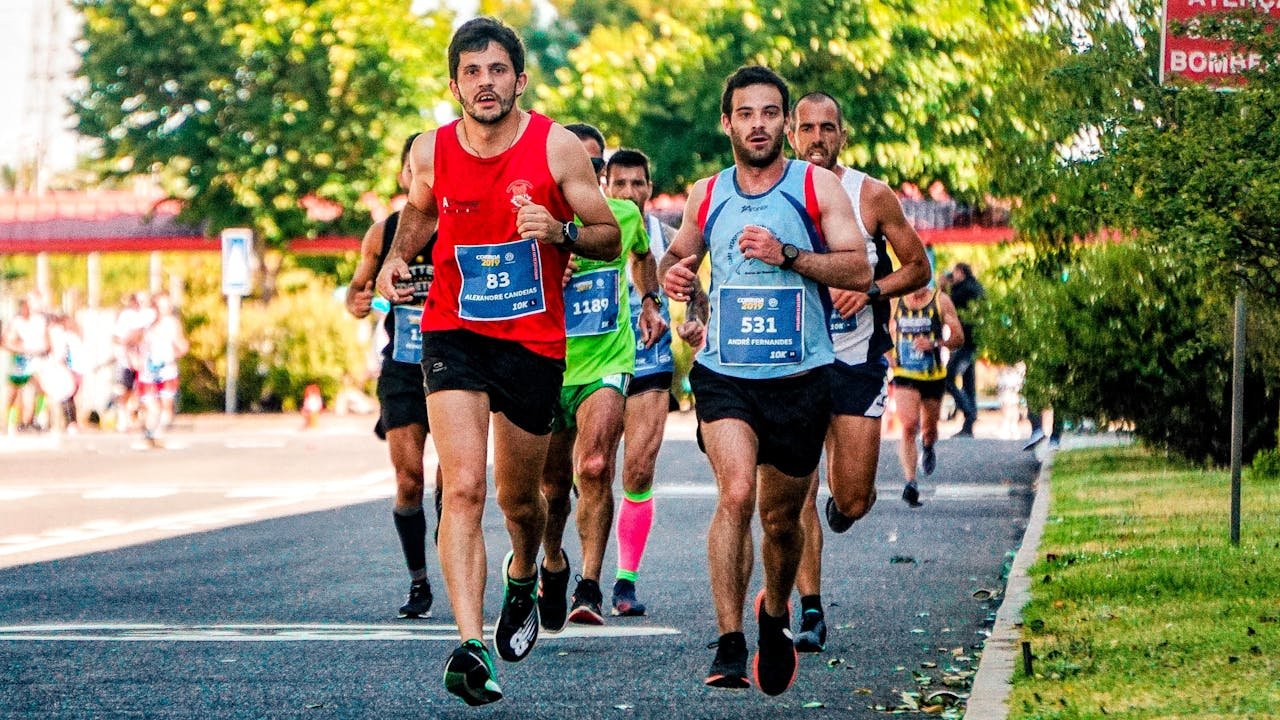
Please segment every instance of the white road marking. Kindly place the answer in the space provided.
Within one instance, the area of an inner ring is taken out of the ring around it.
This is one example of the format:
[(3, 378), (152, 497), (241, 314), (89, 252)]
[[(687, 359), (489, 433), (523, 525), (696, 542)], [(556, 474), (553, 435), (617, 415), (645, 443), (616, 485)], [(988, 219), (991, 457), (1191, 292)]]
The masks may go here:
[(18, 488), (9, 488), (5, 489), (0, 489), (0, 502), (26, 499), (41, 494), (41, 490), (36, 489)]
[(657, 484), (653, 487), (653, 491), (656, 496), (685, 497), (713, 497), (718, 495), (718, 488), (712, 484), (692, 484), (670, 485)]
[(1008, 498), (1015, 488), (1011, 485), (997, 484), (955, 484), (953, 485), (938, 485), (934, 493), (935, 499), (949, 499), (958, 500)]
[[(457, 642), (457, 630), (454, 625), (411, 622), (400, 624), (254, 624), (186, 625), (112, 623), (94, 624), (47, 624), (0, 626), (0, 642), (24, 641), (103, 642), (254, 642), (343, 641), (432, 641)], [(680, 631), (671, 627), (610, 625), (606, 626), (570, 626), (558, 634), (541, 633), (538, 642), (543, 643), (571, 639), (641, 637), (679, 635)], [(492, 637), (492, 627), (485, 627), (488, 637)]]
[(149, 499), (166, 497), (178, 494), (181, 490), (171, 487), (136, 485), (132, 486), (126, 485), (119, 485), (83, 492), (82, 497), (87, 500), (116, 499)]

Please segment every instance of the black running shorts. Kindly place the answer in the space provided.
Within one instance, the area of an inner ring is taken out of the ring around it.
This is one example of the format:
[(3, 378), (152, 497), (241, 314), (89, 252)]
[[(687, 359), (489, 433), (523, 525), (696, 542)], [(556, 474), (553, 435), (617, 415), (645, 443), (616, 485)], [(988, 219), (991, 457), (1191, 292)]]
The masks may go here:
[(565, 366), (563, 360), (556, 360), (536, 353), (515, 342), (486, 337), (467, 330), (424, 331), (422, 368), (426, 379), (427, 393), (449, 390), (467, 390), (484, 392), (489, 396), (491, 412), (504, 414), (517, 427), (536, 435), (549, 434), (558, 405)]
[(633, 377), (626, 393), (627, 397), (632, 397), (642, 393), (660, 390), (669, 393), (673, 378), (673, 372), (657, 372), (641, 377)]
[(945, 379), (933, 380), (921, 380), (899, 377), (893, 377), (892, 382), (895, 387), (915, 389), (919, 393), (922, 400), (941, 400), (945, 390)]
[(888, 378), (887, 364), (883, 358), (877, 359), (855, 365), (850, 365), (837, 361), (831, 366), (830, 375), (833, 407), (832, 414), (872, 418), (880, 418), (884, 413)]
[(422, 370), (420, 365), (400, 362), (384, 357), (381, 373), (377, 382), (377, 394), (381, 407), (381, 420), (384, 431), (416, 424), (428, 426), (424, 385), (422, 377)]
[[(771, 465), (784, 474), (794, 477), (805, 477), (816, 468), (820, 459), (831, 413), (831, 400), (828, 367), (821, 367), (799, 376), (767, 380), (746, 380), (718, 374), (695, 362), (689, 376), (695, 400), (695, 409), (700, 424), (730, 418), (745, 421), (756, 434), (759, 447), (756, 464)], [(706, 452), (700, 431), (699, 446)]]

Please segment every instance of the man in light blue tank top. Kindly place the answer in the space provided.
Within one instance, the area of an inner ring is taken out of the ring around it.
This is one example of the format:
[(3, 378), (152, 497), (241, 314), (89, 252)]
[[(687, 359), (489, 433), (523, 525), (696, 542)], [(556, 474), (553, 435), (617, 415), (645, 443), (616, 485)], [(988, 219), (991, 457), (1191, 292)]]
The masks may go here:
[(683, 222), (659, 267), (665, 291), (670, 298), (686, 303), (695, 291), (695, 271), (705, 255), (711, 255), (710, 315), (705, 339), (690, 375), (699, 421), (699, 438), (718, 480), (719, 498), (707, 539), (713, 601), (720, 633), (716, 655), (705, 682), (716, 687), (749, 688), (742, 614), (753, 556), (750, 529), (758, 498), (763, 538), (765, 589), (757, 596), (758, 648), (751, 676), (763, 692), (776, 696), (792, 685), (798, 666), (791, 635), (789, 602), (804, 541), (799, 519), (811, 473), (818, 464), (832, 408), (826, 372), (835, 357), (827, 325), (830, 304), (823, 285), (866, 292), (872, 279), (864, 242), (856, 236), (852, 205), (834, 173), (801, 161), (788, 161), (780, 155), (790, 106), (786, 83), (768, 68), (752, 66), (739, 69), (727, 81), (721, 104), (721, 126), (731, 141), (736, 165), (693, 185)]

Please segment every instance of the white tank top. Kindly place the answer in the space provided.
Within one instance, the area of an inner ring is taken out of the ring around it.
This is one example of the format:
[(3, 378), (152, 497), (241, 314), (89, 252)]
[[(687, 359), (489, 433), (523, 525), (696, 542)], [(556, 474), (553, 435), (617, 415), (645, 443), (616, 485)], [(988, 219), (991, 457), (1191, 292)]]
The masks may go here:
[[(833, 344), (837, 359), (847, 364), (854, 365), (866, 362), (870, 343), (876, 326), (872, 304), (868, 303), (851, 318), (844, 320), (832, 310), (831, 327)], [(860, 196), (866, 173), (846, 167), (840, 183), (852, 202), (855, 220), (860, 234), (865, 243), (868, 263), (874, 269), (879, 260), (879, 245), (867, 229), (861, 216)]]

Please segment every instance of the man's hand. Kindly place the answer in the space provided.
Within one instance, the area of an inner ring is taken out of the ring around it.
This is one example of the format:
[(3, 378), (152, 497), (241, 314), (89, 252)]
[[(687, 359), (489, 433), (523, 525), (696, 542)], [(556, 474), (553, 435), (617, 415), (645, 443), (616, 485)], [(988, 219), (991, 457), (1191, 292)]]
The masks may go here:
[(522, 195), (513, 198), (512, 202), (518, 206), (517, 219), (517, 231), (522, 238), (535, 239), (546, 244), (559, 245), (563, 243), (563, 223), (556, 219), (545, 207), (534, 203), (526, 196)]
[(364, 287), (351, 293), (348, 298), (348, 309), (356, 318), (364, 318), (368, 316), (372, 309), (372, 303), (374, 295), (374, 282), (371, 280), (365, 283)]
[(657, 342), (668, 329), (668, 325), (659, 312), (656, 304), (645, 303), (642, 299), (641, 313), (638, 323), (641, 333), (641, 340), (646, 348), (651, 347)]
[(918, 351), (922, 353), (931, 352), (937, 348), (937, 344), (931, 338), (921, 335), (915, 337), (913, 340), (913, 347)]
[(695, 255), (690, 255), (680, 260), (669, 268), (665, 274), (662, 281), (664, 291), (671, 299), (682, 302), (687, 302), (695, 288), (696, 274), (695, 269), (700, 259)]
[(850, 318), (868, 304), (869, 298), (866, 293), (832, 288), (830, 294), (835, 310), (845, 319)]
[(701, 349), (706, 337), (706, 326), (701, 322), (697, 320), (688, 320), (680, 325), (677, 329), (677, 334), (692, 348), (696, 351)]
[(573, 276), (575, 274), (579, 267), (577, 263), (573, 258), (577, 256), (571, 256), (571, 260), (567, 263), (562, 280), (562, 289), (566, 287), (570, 283)]
[(407, 284), (402, 287), (397, 284), (412, 277), (406, 262), (398, 257), (388, 257), (377, 277), (376, 287), (379, 294), (386, 298), (393, 304), (405, 303), (412, 300), (414, 294), (411, 284)]
[(776, 266), (781, 265), (785, 258), (782, 253), (782, 244), (771, 232), (764, 228), (756, 225), (746, 225), (738, 241), (740, 251), (746, 258), (758, 259), (770, 265)]

